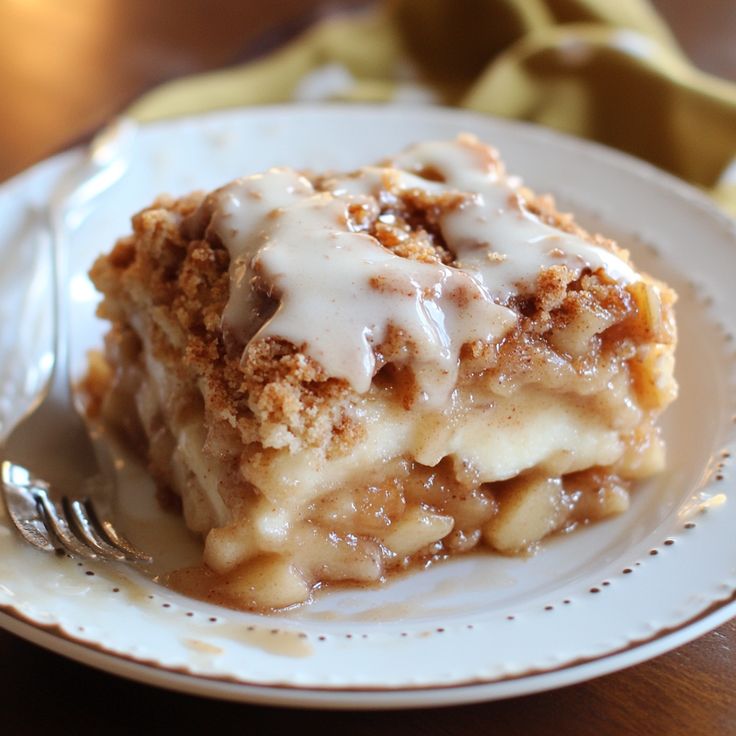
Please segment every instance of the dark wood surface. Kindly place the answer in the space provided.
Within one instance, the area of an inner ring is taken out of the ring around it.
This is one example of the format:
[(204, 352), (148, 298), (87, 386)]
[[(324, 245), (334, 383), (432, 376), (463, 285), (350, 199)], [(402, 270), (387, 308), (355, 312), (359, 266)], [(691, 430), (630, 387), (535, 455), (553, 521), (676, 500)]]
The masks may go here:
[[(213, 727), (267, 734), (319, 729), (340, 730), (359, 736), (377, 733), (436, 736), (448, 734), (634, 734), (736, 735), (736, 620), (667, 655), (621, 672), (561, 690), (499, 702), (451, 708), (383, 713), (311, 712), (224, 703), (168, 692), (110, 676), (59, 657), (0, 631), (0, 732), (9, 736), (40, 733), (115, 734), (213, 731)], [(82, 140), (142, 91), (165, 79), (238, 61), (278, 40), (284, 32), (301, 26), (324, 6), (312, 0), (99, 0), (0, 0), (0, 181), (75, 141)], [(656, 4), (672, 26), (688, 54), (703, 69), (736, 81), (736, 2), (729, 0), (657, 0)]]

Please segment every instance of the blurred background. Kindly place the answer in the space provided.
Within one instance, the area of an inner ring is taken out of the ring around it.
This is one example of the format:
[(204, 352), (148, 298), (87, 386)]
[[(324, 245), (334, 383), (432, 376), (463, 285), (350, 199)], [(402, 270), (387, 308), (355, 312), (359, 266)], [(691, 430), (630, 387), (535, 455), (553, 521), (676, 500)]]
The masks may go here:
[[(263, 3), (252, 0), (0, 0), (0, 87), (3, 97), (0, 115), (0, 181), (36, 162), (90, 135), (106, 121), (156, 84), (181, 76), (246, 61), (278, 47), (320, 18), (336, 11), (370, 6), (363, 0), (272, 0)], [(653, 0), (653, 4), (670, 26), (684, 51), (700, 69), (736, 82), (736, 0)]]

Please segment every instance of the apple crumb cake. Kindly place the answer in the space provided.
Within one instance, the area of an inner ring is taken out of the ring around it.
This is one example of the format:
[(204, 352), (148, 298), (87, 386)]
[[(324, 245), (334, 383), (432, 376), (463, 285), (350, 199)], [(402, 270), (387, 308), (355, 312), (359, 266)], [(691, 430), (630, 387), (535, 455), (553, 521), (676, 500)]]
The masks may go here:
[(346, 174), (311, 174), (283, 168), (241, 178), (211, 193), (160, 199), (133, 217), (133, 231), (93, 265), (90, 276), (104, 296), (98, 313), (113, 324), (106, 338), (107, 382), (98, 362), (103, 415), (140, 443), (159, 488), (180, 503), (187, 526), (204, 537), (203, 566), (172, 575), (172, 583), (232, 607), (264, 610), (304, 603), (316, 587), (337, 582), (376, 583), (398, 570), (483, 546), (505, 554), (527, 554), (547, 535), (625, 511), (632, 482), (661, 470), (665, 454), (655, 419), (675, 397), (673, 290), (633, 268), (628, 253), (610, 240), (586, 233), (547, 196), (537, 196), (505, 171), (496, 151), (466, 134), (453, 141), (419, 143), (390, 160)]

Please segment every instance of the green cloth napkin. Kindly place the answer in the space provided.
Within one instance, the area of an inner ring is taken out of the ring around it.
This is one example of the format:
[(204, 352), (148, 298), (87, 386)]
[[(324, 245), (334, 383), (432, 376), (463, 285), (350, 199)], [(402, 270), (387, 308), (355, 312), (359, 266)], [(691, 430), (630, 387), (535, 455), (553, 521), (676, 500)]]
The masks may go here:
[(389, 0), (366, 12), (327, 18), (284, 47), (259, 60), (225, 70), (180, 79), (152, 90), (132, 106), (130, 113), (142, 121), (233, 106), (324, 100), (446, 104), (500, 116), (532, 121), (625, 150), (710, 191), (723, 206), (736, 214), (736, 166), (723, 176), (736, 154), (736, 86), (695, 69), (678, 47), (669, 30), (645, 0)]

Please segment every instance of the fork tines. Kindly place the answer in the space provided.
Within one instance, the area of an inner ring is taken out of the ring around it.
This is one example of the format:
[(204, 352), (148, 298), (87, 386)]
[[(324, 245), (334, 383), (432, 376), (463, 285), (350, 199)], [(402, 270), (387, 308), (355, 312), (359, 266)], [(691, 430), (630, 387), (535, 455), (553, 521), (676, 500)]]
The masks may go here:
[(137, 549), (117, 531), (109, 521), (99, 519), (92, 503), (89, 499), (80, 500), (63, 497), (60, 503), (54, 502), (49, 495), (46, 483), (34, 477), (22, 466), (6, 461), (2, 463), (2, 481), (5, 487), (6, 504), (11, 518), (20, 533), (35, 546), (46, 551), (56, 550), (87, 559), (100, 559), (131, 562), (151, 562), (151, 557)]

